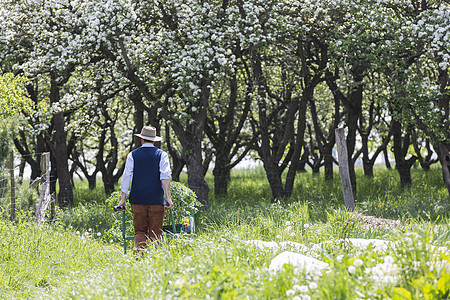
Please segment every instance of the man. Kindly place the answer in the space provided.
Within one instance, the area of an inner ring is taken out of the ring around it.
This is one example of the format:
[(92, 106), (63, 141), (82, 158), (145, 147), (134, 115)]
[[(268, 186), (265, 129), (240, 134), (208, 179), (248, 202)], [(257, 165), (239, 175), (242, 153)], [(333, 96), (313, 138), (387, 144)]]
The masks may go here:
[(131, 179), (132, 177), (131, 188), (129, 194), (129, 200), (133, 215), (133, 224), (135, 232), (135, 244), (137, 249), (145, 249), (147, 245), (147, 240), (155, 241), (161, 237), (162, 233), (165, 206), (170, 209), (173, 207), (170, 190), (170, 183), (171, 171), (167, 153), (154, 146), (154, 142), (161, 141), (162, 137), (156, 136), (156, 129), (151, 126), (144, 126), (139, 134), (134, 134), (141, 138), (141, 146), (128, 154), (121, 182), (121, 199), (118, 206), (125, 205)]

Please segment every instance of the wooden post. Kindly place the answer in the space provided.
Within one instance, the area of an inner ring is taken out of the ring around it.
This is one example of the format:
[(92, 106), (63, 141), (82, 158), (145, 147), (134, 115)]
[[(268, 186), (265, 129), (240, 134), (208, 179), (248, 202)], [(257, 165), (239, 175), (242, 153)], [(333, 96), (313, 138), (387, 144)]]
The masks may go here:
[(46, 163), (45, 164), (46, 169), (45, 172), (45, 180), (48, 184), (46, 187), (46, 193), (50, 199), (47, 201), (50, 201), (50, 219), (53, 220), (55, 216), (56, 211), (55, 206), (55, 200), (56, 198), (55, 193), (50, 194), (50, 183), (51, 165), (50, 152), (46, 152), (42, 154), (45, 156)]
[(14, 156), (13, 151), (10, 151), (10, 162), (9, 167), (10, 171), (11, 189), (10, 197), (11, 199), (11, 214), (10, 218), (12, 222), (13, 221), (16, 219), (16, 207), (15, 196), (16, 198), (15, 192), (15, 188), (14, 169)]
[[(51, 194), (50, 211), (50, 217), (51, 221), (54, 221), (54, 219), (56, 215), (56, 211), (55, 202), (56, 198), (55, 193), (53, 193)], [(50, 188), (50, 183), (49, 185), (49, 190)]]
[(348, 160), (348, 156), (346, 143), (344, 129), (342, 128), (336, 128), (335, 131), (336, 140), (338, 156), (339, 167), (339, 171), (343, 193), (344, 203), (348, 211), (354, 211), (355, 206), (352, 189), (350, 178)]
[(45, 212), (52, 201), (52, 198), (50, 194), (50, 153), (46, 152), (41, 155), (40, 168), (41, 166), (41, 194), (40, 199), (36, 207), (36, 216), (38, 224), (43, 224), (45, 215)]

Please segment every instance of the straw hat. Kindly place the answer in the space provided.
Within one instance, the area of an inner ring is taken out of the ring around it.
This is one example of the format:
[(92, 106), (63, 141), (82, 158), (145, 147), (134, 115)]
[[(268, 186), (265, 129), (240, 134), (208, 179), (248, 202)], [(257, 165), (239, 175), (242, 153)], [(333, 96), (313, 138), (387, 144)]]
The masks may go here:
[(142, 129), (140, 134), (136, 134), (134, 135), (148, 141), (152, 141), (155, 142), (160, 141), (163, 139), (159, 136), (156, 136), (156, 128), (152, 126), (144, 126)]

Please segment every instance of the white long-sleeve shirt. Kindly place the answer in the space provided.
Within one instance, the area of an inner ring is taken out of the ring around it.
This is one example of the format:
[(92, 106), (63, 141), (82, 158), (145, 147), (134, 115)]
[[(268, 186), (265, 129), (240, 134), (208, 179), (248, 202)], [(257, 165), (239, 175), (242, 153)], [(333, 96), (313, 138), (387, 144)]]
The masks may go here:
[[(134, 161), (131, 151), (127, 156), (124, 172), (122, 177), (120, 186), (122, 192), (128, 195), (132, 176), (134, 167)], [(171, 175), (171, 172), (169, 160), (167, 153), (163, 151), (161, 157), (159, 165), (160, 175), (160, 179), (170, 179)], [(155, 147), (152, 143), (145, 143), (140, 147)]]

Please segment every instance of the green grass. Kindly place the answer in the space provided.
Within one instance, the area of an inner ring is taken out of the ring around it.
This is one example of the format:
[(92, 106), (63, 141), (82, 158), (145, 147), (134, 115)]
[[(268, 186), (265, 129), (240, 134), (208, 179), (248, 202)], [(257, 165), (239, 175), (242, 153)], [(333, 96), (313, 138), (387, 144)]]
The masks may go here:
[[(124, 255), (121, 245), (120, 215), (112, 211), (111, 206), (116, 199), (107, 200), (100, 186), (93, 192), (80, 185), (75, 192), (77, 205), (73, 208), (58, 212), (55, 222), (38, 227), (24, 210), (16, 223), (10, 223), (5, 216), (0, 221), (0, 298), (11, 299), (241, 299), (425, 299), (446, 299), (450, 290), (450, 202), (438, 168), (427, 173), (413, 169), (413, 187), (401, 190), (396, 172), (376, 168), (374, 179), (365, 178), (358, 169), (357, 210), (365, 214), (384, 218), (401, 219), (403, 226), (394, 230), (380, 228), (372, 230), (367, 229), (343, 208), (339, 177), (327, 183), (322, 177), (309, 174), (299, 174), (292, 197), (280, 203), (270, 204), (271, 194), (262, 169), (233, 171), (227, 197), (211, 198), (210, 210), (196, 214), (197, 235), (164, 240), (158, 248), (151, 248), (144, 256)], [(287, 263), (281, 272), (269, 272), (270, 261), (285, 250), (297, 251), (294, 245), (282, 242), (300, 243), (308, 250), (300, 253), (313, 257), (329, 264), (329, 269), (320, 274), (307, 274)], [(385, 251), (377, 252), (373, 247), (363, 250), (350, 246), (347, 238), (375, 238), (392, 242)], [(277, 248), (260, 248), (249, 242), (253, 240), (276, 242)], [(375, 279), (377, 269), (390, 267), (390, 273), (384, 275), (385, 283)], [(212, 177), (208, 173), (207, 180), (212, 188)], [(130, 219), (128, 215), (128, 228), (131, 234)]]

